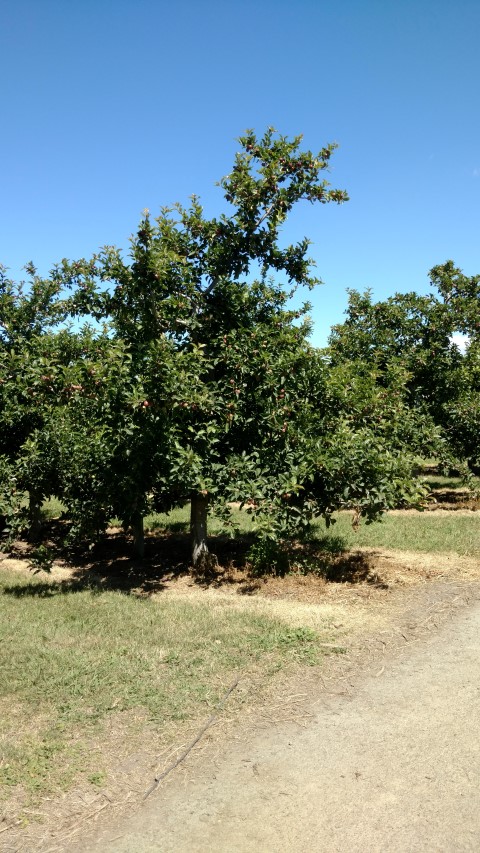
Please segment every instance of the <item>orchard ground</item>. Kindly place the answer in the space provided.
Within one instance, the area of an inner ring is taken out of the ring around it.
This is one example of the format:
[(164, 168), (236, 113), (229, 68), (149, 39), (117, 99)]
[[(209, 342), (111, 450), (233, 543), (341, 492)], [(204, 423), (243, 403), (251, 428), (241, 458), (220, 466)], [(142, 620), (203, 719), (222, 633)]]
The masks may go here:
[(230, 686), (239, 681), (212, 725), (184, 763), (170, 775), (199, 774), (230, 739), (248, 738), (251, 727), (260, 720), (271, 724), (288, 719), (305, 722), (310, 691), (346, 684), (364, 667), (375, 666), (409, 641), (419, 641), (480, 591), (480, 518), (475, 501), (461, 492), (457, 482), (437, 482), (435, 512), (395, 511), (382, 523), (352, 532), (349, 518), (343, 515), (329, 533), (318, 527), (302, 572), (276, 577), (253, 577), (241, 563), (249, 535), (248, 520), (233, 541), (219, 529), (213, 531), (213, 549), (219, 554), (220, 570), (208, 580), (195, 580), (187, 571), (186, 516), (151, 519), (146, 558), (142, 565), (129, 559), (122, 533), (112, 528), (108, 541), (90, 555), (54, 565), (51, 575), (31, 573), (20, 542), (15, 554), (5, 555), (1, 564), (2, 646), (6, 663), (2, 687), (2, 822), (0, 826), (0, 850), (66, 850), (98, 826), (137, 810), (153, 780), (179, 756), (213, 712)]

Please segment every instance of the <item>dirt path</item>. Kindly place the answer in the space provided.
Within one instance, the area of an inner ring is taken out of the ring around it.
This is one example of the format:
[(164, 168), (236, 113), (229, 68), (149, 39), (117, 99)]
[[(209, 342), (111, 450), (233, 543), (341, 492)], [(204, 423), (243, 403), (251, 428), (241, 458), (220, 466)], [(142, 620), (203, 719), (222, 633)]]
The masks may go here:
[(480, 607), (479, 601), (457, 612), (453, 620), (417, 643), (405, 644), (405, 650), (360, 679), (351, 694), (325, 691), (320, 685), (310, 704), (312, 716), (305, 728), (292, 721), (261, 728), (247, 741), (231, 744), (214, 763), (193, 779), (181, 774), (170, 784), (157, 790), (136, 815), (114, 829), (104, 829), (94, 842), (70, 848), (88, 853), (154, 853), (218, 853), (332, 851), (390, 851), (479, 851), (480, 845)]

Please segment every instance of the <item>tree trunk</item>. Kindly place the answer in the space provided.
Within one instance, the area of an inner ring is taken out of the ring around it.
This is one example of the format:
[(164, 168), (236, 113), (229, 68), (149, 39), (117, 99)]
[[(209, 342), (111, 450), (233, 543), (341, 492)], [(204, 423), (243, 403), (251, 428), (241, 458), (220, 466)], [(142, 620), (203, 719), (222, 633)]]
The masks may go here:
[(190, 526), (192, 550), (192, 561), (194, 569), (202, 571), (206, 567), (209, 562), (209, 553), (207, 543), (207, 523), (208, 495), (197, 493), (191, 497), (191, 515)]
[(144, 522), (143, 515), (136, 511), (132, 522), (133, 544), (134, 555), (141, 559), (144, 557), (145, 544), (144, 531)]
[(34, 542), (38, 540), (40, 535), (42, 525), (41, 510), (42, 500), (40, 495), (34, 491), (29, 491), (29, 508), (28, 512), (29, 516), (29, 526), (28, 537), (29, 541)]

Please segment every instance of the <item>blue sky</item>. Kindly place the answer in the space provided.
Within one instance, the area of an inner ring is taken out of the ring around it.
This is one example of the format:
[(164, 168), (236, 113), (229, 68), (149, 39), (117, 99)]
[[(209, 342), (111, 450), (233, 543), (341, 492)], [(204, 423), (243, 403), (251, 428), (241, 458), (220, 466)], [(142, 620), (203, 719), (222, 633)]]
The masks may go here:
[(32, 258), (43, 275), (61, 258), (87, 256), (106, 243), (126, 248), (144, 207), (154, 214), (164, 205), (199, 194), (209, 215), (219, 212), (223, 197), (214, 182), (231, 169), (237, 138), (248, 126), (260, 132), (269, 124), (288, 136), (303, 132), (306, 147), (319, 150), (326, 142), (338, 142), (329, 179), (333, 186), (347, 189), (352, 200), (343, 206), (301, 207), (286, 225), (285, 240), (310, 237), (318, 273), (326, 283), (312, 294), (315, 343), (324, 344), (331, 324), (342, 321), (347, 288), (372, 288), (377, 299), (405, 290), (428, 291), (428, 269), (451, 258), (469, 275), (480, 273), (479, 216), (480, 184), (480, 67), (478, 62), (479, 0), (460, 0), (455, 4), (441, 0), (307, 0), (183, 1), (123, 0), (4, 0), (0, 5), (1, 136), (0, 141), (0, 260), (17, 279), (24, 263)]

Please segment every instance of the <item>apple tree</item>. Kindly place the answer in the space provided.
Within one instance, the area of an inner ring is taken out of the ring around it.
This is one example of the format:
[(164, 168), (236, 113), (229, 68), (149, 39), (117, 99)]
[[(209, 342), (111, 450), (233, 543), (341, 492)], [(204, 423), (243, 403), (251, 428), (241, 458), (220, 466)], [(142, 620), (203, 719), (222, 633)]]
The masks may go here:
[[(53, 489), (56, 478), (53, 459), (41, 466), (41, 470), (33, 464), (29, 466), (25, 463), (28, 444), (42, 429), (48, 416), (50, 383), (49, 367), (52, 347), (57, 350), (57, 357), (66, 343), (65, 333), (57, 338), (54, 331), (65, 319), (66, 315), (58, 282), (40, 277), (31, 263), (26, 266), (28, 279), (19, 283), (8, 278), (6, 268), (0, 267), (0, 462), (2, 469), (2, 514), (14, 526), (28, 525), (33, 539), (38, 532), (40, 506), (44, 495)], [(29, 496), (28, 512), (23, 509), (23, 496), (26, 491)]]
[(132, 241), (130, 257), (126, 262), (118, 249), (107, 247), (90, 259), (60, 264), (53, 276), (58, 285), (71, 287), (71, 313), (109, 323), (112, 337), (124, 347), (130, 363), (129, 385), (138, 387), (145, 402), (138, 444), (128, 457), (130, 506), (124, 517), (140, 516), (149, 505), (163, 507), (190, 500), (194, 564), (201, 564), (207, 554), (206, 535), (207, 511), (217, 503), (248, 498), (269, 505), (272, 488), (286, 490), (285, 482), (301, 462), (303, 450), (289, 438), (303, 421), (301, 377), (309, 359), (308, 324), (302, 321), (306, 310), (290, 311), (286, 304), (296, 288), (318, 284), (308, 252), (309, 240), (284, 246), (279, 238), (287, 216), (299, 202), (340, 203), (348, 198), (344, 191), (330, 188), (324, 176), (335, 146), (327, 146), (317, 154), (301, 149), (301, 138), (287, 139), (269, 129), (261, 139), (250, 130), (240, 141), (241, 146), (231, 173), (220, 182), (228, 209), (216, 218), (207, 219), (197, 197), (188, 206), (164, 209), (155, 221), (146, 212)]
[[(472, 467), (477, 463), (479, 452), (475, 426), (479, 403), (477, 327), (480, 287), (479, 278), (467, 279), (450, 261), (430, 271), (431, 282), (436, 291), (424, 297), (415, 293), (397, 294), (384, 301), (374, 302), (369, 292), (362, 294), (351, 290), (346, 321), (334, 327), (330, 339), (330, 355), (333, 365), (351, 363), (375, 371), (379, 386), (387, 388), (392, 371), (400, 370), (404, 372), (403, 392), (409, 408), (416, 413), (425, 427), (411, 437), (411, 447), (421, 455), (464, 460)], [(464, 354), (456, 344), (454, 336), (459, 332), (469, 335), (470, 342)]]

